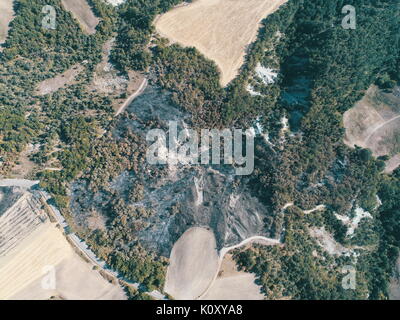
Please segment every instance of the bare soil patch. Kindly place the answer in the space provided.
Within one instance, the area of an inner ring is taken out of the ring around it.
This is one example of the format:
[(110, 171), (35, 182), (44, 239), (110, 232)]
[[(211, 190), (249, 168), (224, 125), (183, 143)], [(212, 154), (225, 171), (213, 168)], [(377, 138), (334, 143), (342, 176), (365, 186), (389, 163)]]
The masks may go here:
[(64, 73), (60, 74), (53, 78), (47, 79), (43, 81), (37, 86), (36, 90), (36, 94), (40, 95), (44, 95), (52, 93), (68, 85), (72, 84), (78, 74), (82, 72), (84, 68), (81, 64), (76, 64), (66, 71)]
[(204, 300), (263, 300), (264, 296), (261, 292), (260, 287), (255, 282), (256, 279), (254, 274), (249, 273), (238, 270), (235, 262), (232, 258), (232, 254), (226, 254), (223, 261), (217, 278), (209, 290), (201, 299)]
[(395, 273), (391, 280), (389, 287), (389, 299), (392, 300), (400, 300), (400, 257), (397, 261), (395, 269)]
[(79, 23), (83, 31), (87, 34), (94, 34), (96, 31), (96, 27), (99, 23), (99, 19), (94, 15), (91, 9), (86, 0), (61, 0), (62, 4), (66, 10), (71, 12), (73, 16)]
[[(9, 25), (12, 20), (14, 17), (13, 4), (13, 0), (4, 0), (0, 1), (0, 46), (6, 41), (9, 29)], [(0, 47), (0, 51), (2, 50), (1, 47)]]
[(143, 87), (143, 83), (145, 79), (143, 75), (137, 72), (131, 71), (126, 75), (119, 73), (109, 61), (109, 57), (113, 44), (114, 46), (115, 39), (111, 39), (106, 41), (102, 49), (102, 60), (96, 67), (92, 82), (88, 87), (88, 91), (96, 91), (103, 94), (106, 94), (112, 98), (112, 105), (117, 115), (123, 111), (133, 100), (136, 97), (135, 92), (138, 96), (142, 91)]
[(180, 44), (187, 47), (195, 47), (208, 58), (215, 61), (221, 72), (221, 77), (220, 82), (223, 87), (236, 77), (240, 68), (244, 62), (245, 53), (248, 45), (256, 40), (257, 34), (261, 21), (276, 10), (288, 0), (248, 0), (244, 1), (240, 0), (197, 0), (195, 2), (178, 7), (157, 18), (155, 22), (155, 26), (158, 33), (162, 36), (168, 38), (171, 42)]
[(10, 173), (11, 178), (19, 179), (30, 178), (30, 176), (34, 170), (36, 166), (34, 162), (29, 159), (30, 155), (35, 151), (37, 147), (31, 144), (28, 144), (25, 149), (19, 156), (19, 158), (16, 162), (16, 165), (12, 168), (11, 175)]
[(219, 266), (218, 255), (216, 248), (216, 241), (213, 232), (203, 228), (194, 227), (188, 230), (183, 234), (175, 244), (172, 250), (170, 258), (170, 264), (168, 268), (165, 287), (166, 292), (178, 300), (191, 300), (195, 299), (203, 293), (213, 280)]

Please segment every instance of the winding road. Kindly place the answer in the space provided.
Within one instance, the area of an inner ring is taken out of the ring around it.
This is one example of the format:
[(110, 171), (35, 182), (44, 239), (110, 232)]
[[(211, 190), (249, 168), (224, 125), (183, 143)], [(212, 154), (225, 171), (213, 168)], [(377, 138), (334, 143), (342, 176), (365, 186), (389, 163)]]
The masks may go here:
[(142, 82), (137, 91), (127, 98), (127, 99), (118, 110), (115, 115), (116, 116), (120, 115), (132, 102), (136, 97), (143, 93), (146, 88), (148, 84), (148, 81), (145, 77)]

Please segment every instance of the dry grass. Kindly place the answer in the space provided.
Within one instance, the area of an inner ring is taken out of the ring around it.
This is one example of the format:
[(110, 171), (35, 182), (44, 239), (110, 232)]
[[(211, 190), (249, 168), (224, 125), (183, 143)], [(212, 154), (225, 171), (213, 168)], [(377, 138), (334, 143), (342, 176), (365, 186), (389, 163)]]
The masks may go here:
[(73, 16), (79, 23), (83, 30), (87, 34), (94, 34), (96, 31), (96, 27), (99, 23), (99, 19), (94, 15), (91, 9), (86, 0), (61, 0), (62, 4), (66, 10), (71, 12)]
[(13, 18), (14, 17), (13, 4), (13, 0), (1, 0), (0, 3), (0, 44), (4, 43), (7, 37), (9, 28), (9, 24)]
[(178, 7), (159, 17), (155, 23), (156, 29), (159, 34), (167, 38), (172, 42), (177, 42), (184, 46), (195, 47), (208, 58), (215, 61), (221, 72), (220, 84), (224, 86), (234, 79), (243, 63), (247, 46), (255, 41), (260, 24), (263, 19), (278, 9), (286, 0), (198, 0), (191, 4)]
[(213, 280), (219, 266), (218, 255), (216, 248), (216, 242), (213, 232), (202, 228), (191, 228), (185, 232), (175, 244), (171, 253), (170, 264), (168, 268), (165, 287), (165, 291), (177, 300), (191, 300), (195, 299), (205, 291)]
[[(375, 156), (389, 155), (392, 158), (388, 161), (386, 171), (391, 173), (400, 163), (400, 155), (398, 152), (400, 149), (400, 97), (392, 93), (384, 93), (375, 86), (372, 86), (362, 100), (344, 114), (344, 125), (346, 129), (345, 143), (353, 148), (354, 144), (364, 148), (369, 148)], [(400, 93), (400, 88), (395, 89)]]
[(219, 275), (209, 290), (202, 298), (202, 300), (263, 300), (264, 296), (261, 292), (259, 286), (255, 284), (255, 275), (241, 271), (238, 271), (236, 264), (229, 253), (225, 256), (220, 269)]

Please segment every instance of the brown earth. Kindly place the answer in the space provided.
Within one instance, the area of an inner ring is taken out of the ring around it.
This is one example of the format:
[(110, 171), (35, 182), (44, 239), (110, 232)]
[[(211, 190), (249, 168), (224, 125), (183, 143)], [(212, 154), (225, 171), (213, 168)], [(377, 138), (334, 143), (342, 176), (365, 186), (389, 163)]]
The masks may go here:
[(86, 34), (94, 34), (96, 31), (96, 27), (99, 23), (99, 19), (94, 15), (91, 9), (86, 0), (61, 0), (62, 4), (67, 11), (70, 11), (73, 16), (78, 22), (82, 29)]
[(49, 79), (47, 79), (38, 84), (36, 90), (36, 94), (40, 95), (44, 95), (52, 93), (68, 85), (72, 84), (77, 76), (83, 71), (84, 67), (80, 64), (76, 64), (69, 69), (63, 73)]
[[(8, 34), (9, 28), (9, 24), (12, 20), (14, 17), (13, 4), (13, 0), (1, 0), (0, 3), (0, 45), (4, 43), (6, 40)], [(1, 52), (1, 47), (0, 50)]]

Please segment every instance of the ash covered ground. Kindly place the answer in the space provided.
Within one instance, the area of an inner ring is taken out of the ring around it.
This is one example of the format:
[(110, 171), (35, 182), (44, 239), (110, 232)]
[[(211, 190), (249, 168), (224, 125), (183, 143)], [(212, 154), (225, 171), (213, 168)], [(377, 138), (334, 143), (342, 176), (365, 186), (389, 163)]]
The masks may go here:
[[(236, 176), (234, 168), (229, 165), (197, 166), (183, 165), (172, 166), (164, 165), (151, 165), (142, 160), (137, 170), (123, 170), (109, 181), (103, 182), (102, 188), (93, 188), (93, 182), (84, 177), (74, 182), (71, 187), (72, 196), (71, 207), (76, 224), (92, 230), (99, 228), (106, 230), (112, 221), (110, 217), (110, 206), (117, 201), (129, 211), (139, 211), (145, 214), (134, 214), (133, 225), (141, 227), (132, 228), (132, 241), (138, 241), (147, 248), (168, 257), (175, 242), (187, 229), (196, 226), (210, 228), (215, 233), (218, 249), (236, 244), (249, 237), (256, 235), (273, 237), (273, 219), (267, 207), (251, 194), (247, 176)], [(168, 122), (174, 120), (179, 122), (178, 130), (190, 125), (190, 116), (172, 104), (168, 93), (154, 87), (150, 87), (131, 104), (126, 113), (116, 124), (112, 132), (113, 139), (117, 142), (127, 131), (132, 132), (144, 143), (148, 130), (155, 128), (168, 128)], [(128, 196), (140, 186), (140, 197)], [(130, 228), (128, 224), (120, 228)], [(122, 247), (131, 243), (121, 243)], [(97, 223), (88, 223), (96, 219)]]

